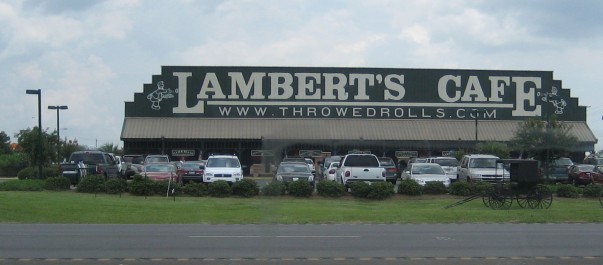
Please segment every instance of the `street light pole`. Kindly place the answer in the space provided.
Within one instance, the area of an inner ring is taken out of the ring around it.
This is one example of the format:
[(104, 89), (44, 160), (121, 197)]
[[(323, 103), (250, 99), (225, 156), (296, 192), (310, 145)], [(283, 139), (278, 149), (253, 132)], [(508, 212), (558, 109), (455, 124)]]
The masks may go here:
[(474, 148), (478, 147), (477, 146), (478, 140), (478, 122), (479, 116), (480, 114), (484, 114), (487, 111), (484, 109), (473, 109), (472, 112), (473, 116), (474, 114), (475, 122), (475, 144)]
[(60, 147), (61, 143), (60, 132), (59, 120), (60, 122), (59, 112), (60, 110), (64, 110), (68, 109), (68, 106), (62, 105), (58, 105), (56, 106), (48, 106), (48, 109), (55, 110), (56, 110), (57, 116), (57, 163), (60, 163)]
[(37, 178), (40, 179), (42, 178), (42, 162), (43, 156), (42, 133), (41, 126), (42, 128), (41, 105), (41, 89), (34, 90), (30, 89), (28, 89), (27, 91), (26, 89), (26, 94), (37, 94), (38, 98), (38, 154), (37, 152), (38, 158), (38, 171)]

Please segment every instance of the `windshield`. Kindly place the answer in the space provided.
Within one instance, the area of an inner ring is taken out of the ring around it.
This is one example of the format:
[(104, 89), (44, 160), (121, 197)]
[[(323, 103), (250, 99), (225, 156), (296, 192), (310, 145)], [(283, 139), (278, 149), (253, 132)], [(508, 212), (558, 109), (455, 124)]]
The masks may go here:
[(395, 164), (392, 159), (379, 159), (379, 161), (382, 167), (383, 166), (395, 166)]
[(458, 162), (456, 159), (435, 159), (435, 163), (436, 163), (442, 166), (454, 167), (458, 166), (459, 163)]
[(235, 168), (239, 168), (240, 166), (239, 160), (235, 158), (223, 157), (216, 157), (214, 158), (209, 158), (207, 162), (206, 167), (220, 167)]
[(170, 162), (169, 161), (168, 157), (164, 156), (151, 156), (153, 157), (148, 157), (144, 160), (148, 163), (166, 162)]
[(582, 165), (578, 166), (579, 170), (585, 172), (592, 172), (594, 170), (595, 166), (593, 165)]
[(412, 174), (445, 174), (441, 166), (437, 165), (416, 165), (416, 164), (412, 166)]
[(300, 165), (294, 164), (289, 165), (280, 165), (277, 171), (279, 173), (312, 173), (307, 165), (298, 164)]
[(569, 166), (573, 165), (573, 162), (568, 158), (563, 158), (555, 160), (555, 165), (558, 166)]
[(144, 157), (142, 156), (124, 156), (123, 158), (124, 162), (135, 164), (142, 164), (144, 160)]
[(185, 163), (180, 166), (181, 169), (190, 170), (196, 170), (201, 169), (202, 165), (201, 163)]
[(496, 158), (476, 158), (472, 159), (469, 165), (472, 168), (496, 168)]

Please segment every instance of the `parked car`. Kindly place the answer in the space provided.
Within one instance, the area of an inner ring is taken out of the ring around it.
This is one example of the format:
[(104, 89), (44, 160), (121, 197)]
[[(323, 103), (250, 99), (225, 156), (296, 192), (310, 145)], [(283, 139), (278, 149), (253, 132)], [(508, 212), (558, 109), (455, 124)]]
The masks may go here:
[(386, 157), (379, 157), (378, 159), (381, 166), (381, 167), (385, 168), (385, 176), (387, 181), (393, 183), (391, 184), (395, 184), (397, 180), (398, 175), (397, 174), (397, 167), (395, 163), (392, 158)]
[[(320, 165), (320, 168), (319, 173), (324, 173), (327, 168), (329, 167), (330, 163), (335, 162), (340, 162), (342, 158), (341, 156), (328, 156), (327, 158), (326, 156)], [(323, 175), (320, 177), (324, 178), (325, 176)]]
[(121, 176), (127, 179), (129, 179), (136, 174), (140, 174), (143, 170), (143, 165), (145, 157), (144, 155), (138, 155), (133, 154), (129, 155), (124, 155), (123, 158), (124, 163), (122, 167), (122, 169)]
[(83, 176), (95, 174), (104, 176), (106, 178), (118, 177), (118, 164), (110, 154), (100, 151), (77, 151), (70, 154), (69, 162), (59, 164), (59, 174), (69, 179), (72, 185), (77, 185)]
[(184, 184), (191, 181), (194, 182), (203, 182), (203, 177), (205, 166), (205, 161), (186, 161), (181, 163), (177, 171)]
[(336, 174), (336, 180), (346, 186), (350, 185), (353, 182), (361, 181), (369, 183), (386, 181), (385, 176), (385, 169), (381, 167), (378, 158), (372, 154), (347, 154), (341, 161)]
[(598, 174), (593, 174), (593, 183), (599, 184), (599, 185), (603, 184), (603, 166), (596, 166), (595, 168), (595, 172)]
[(510, 173), (504, 168), (502, 163), (497, 162), (501, 160), (497, 156), (478, 154), (464, 155), (457, 170), (457, 180), (465, 180), (469, 182), (480, 181), (492, 182), (503, 181), (510, 181)]
[(568, 180), (568, 171), (570, 167), (574, 164), (569, 158), (559, 158), (557, 159), (552, 161), (548, 178), (549, 181), (556, 182), (567, 182)]
[(336, 181), (336, 172), (339, 165), (339, 162), (330, 162), (326, 169), (323, 171), (322, 175), (324, 180)]
[(457, 159), (453, 157), (429, 157), (426, 162), (429, 163), (435, 163), (439, 164), (451, 180), (455, 178), (456, 180), (459, 163)]
[(294, 181), (303, 180), (307, 180), (313, 187), (315, 183), (314, 179), (314, 175), (311, 171), (306, 162), (281, 162), (278, 167), (273, 180), (279, 181), (286, 184)]
[(586, 185), (592, 183), (595, 175), (597, 175), (596, 178), (599, 179), (600, 172), (595, 171), (596, 166), (591, 164), (575, 164), (570, 166), (568, 170), (568, 182), (573, 184), (577, 186), (582, 185)]
[(403, 174), (401, 178), (406, 179), (411, 179), (418, 183), (419, 185), (423, 186), (430, 182), (442, 182), (447, 188), (451, 182), (449, 177), (440, 165), (436, 163), (413, 163), (407, 167)]
[(306, 158), (304, 159), (310, 168), (312, 173), (315, 174), (316, 170), (314, 162), (311, 158)]
[(203, 181), (209, 183), (214, 182), (219, 180), (223, 180), (232, 183), (237, 182), (243, 179), (242, 167), (239, 160), (237, 156), (233, 155), (210, 155), (207, 160), (205, 167)]
[(154, 163), (151, 163), (144, 165), (142, 176), (151, 180), (157, 181), (161, 181), (166, 180), (179, 183), (182, 181), (179, 177), (173, 164), (169, 163), (163, 163), (158, 162)]

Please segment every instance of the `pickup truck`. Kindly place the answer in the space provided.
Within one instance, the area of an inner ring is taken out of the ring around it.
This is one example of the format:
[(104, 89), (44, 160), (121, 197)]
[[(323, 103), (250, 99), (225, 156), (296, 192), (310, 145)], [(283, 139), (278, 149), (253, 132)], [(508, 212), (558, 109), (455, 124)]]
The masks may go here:
[(338, 181), (346, 186), (353, 182), (362, 181), (371, 183), (374, 182), (386, 181), (385, 168), (381, 167), (377, 156), (370, 154), (347, 154), (341, 161), (337, 170), (336, 177)]
[(60, 175), (66, 177), (70, 180), (72, 185), (77, 185), (82, 177), (86, 175), (102, 175), (106, 178), (117, 177), (119, 173), (118, 164), (112, 157), (110, 154), (100, 151), (76, 151), (71, 154), (67, 163), (61, 163), (59, 166), (59, 171)]

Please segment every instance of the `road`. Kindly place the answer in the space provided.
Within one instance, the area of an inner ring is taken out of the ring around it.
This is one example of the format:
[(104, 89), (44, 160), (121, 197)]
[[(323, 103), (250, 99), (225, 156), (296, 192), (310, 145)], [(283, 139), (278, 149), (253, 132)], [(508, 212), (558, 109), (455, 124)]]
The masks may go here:
[[(119, 264), (153, 261), (159, 264), (177, 261), (182, 263), (204, 261), (217, 264), (228, 264), (233, 261), (242, 261), (246, 264), (259, 264), (276, 261), (292, 264), (302, 261), (319, 264), (340, 261), (357, 262), (366, 261), (358, 264), (394, 264), (402, 260), (414, 264), (436, 264), (441, 261), (477, 262), (474, 264), (508, 264), (491, 261), (529, 261), (520, 264), (563, 264), (550, 261), (564, 262), (568, 264), (601, 264), (603, 253), (603, 225), (599, 224), (335, 224), (313, 225), (150, 225), (0, 224), (0, 264), (13, 262), (21, 264), (60, 260), (64, 263), (83, 261), (120, 261)], [(432, 261), (428, 263), (412, 263), (421, 261)]]

